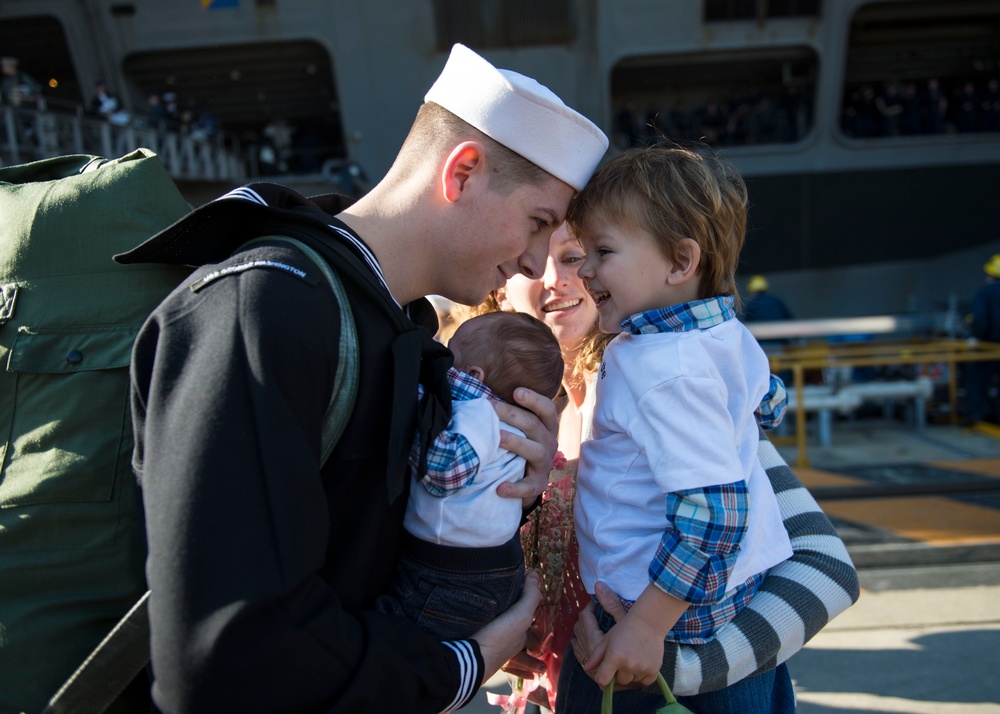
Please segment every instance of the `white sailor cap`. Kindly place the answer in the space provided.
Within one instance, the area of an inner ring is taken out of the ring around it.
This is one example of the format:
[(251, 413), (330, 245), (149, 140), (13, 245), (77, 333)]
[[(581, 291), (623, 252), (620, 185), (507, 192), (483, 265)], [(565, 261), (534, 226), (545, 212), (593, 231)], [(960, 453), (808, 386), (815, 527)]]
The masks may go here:
[(589, 179), (608, 147), (608, 138), (593, 122), (569, 107), (554, 93), (533, 79), (509, 70), (498, 69), (464, 45), (455, 44), (442, 72), (425, 96), (425, 100), (438, 104), (490, 137), (580, 191)]

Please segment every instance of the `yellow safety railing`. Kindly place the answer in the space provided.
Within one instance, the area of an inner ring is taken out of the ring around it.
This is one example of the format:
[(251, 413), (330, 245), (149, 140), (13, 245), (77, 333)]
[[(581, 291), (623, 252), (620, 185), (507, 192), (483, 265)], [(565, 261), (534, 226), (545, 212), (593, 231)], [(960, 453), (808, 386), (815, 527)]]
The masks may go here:
[(802, 345), (786, 345), (770, 349), (768, 353), (771, 371), (777, 373), (789, 369), (792, 373), (796, 399), (794, 440), (797, 448), (796, 466), (809, 467), (806, 433), (806, 414), (803, 402), (806, 370), (846, 367), (947, 364), (948, 370), (950, 417), (953, 423), (957, 423), (957, 386), (956, 367), (958, 363), (981, 361), (1000, 361), (1000, 344), (971, 340), (944, 339), (921, 341), (878, 341), (862, 343), (830, 343), (815, 342)]

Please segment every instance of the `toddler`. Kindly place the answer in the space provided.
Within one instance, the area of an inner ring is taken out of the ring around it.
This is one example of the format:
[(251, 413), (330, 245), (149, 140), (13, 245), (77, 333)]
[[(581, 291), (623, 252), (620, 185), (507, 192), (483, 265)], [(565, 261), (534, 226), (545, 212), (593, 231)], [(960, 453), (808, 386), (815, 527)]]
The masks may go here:
[[(705, 643), (748, 602), (769, 569), (793, 554), (768, 477), (757, 459), (758, 423), (779, 419), (786, 401), (780, 380), (770, 375), (767, 358), (749, 331), (736, 318), (735, 272), (745, 233), (747, 193), (740, 175), (718, 159), (678, 147), (660, 145), (630, 150), (612, 159), (571, 203), (567, 221), (587, 254), (579, 272), (597, 306), (601, 331), (620, 334), (608, 345), (598, 375), (592, 439), (582, 445), (574, 511), (583, 583), (592, 594), (597, 580), (606, 583), (622, 600), (628, 612), (616, 625), (598, 607), (598, 618), (607, 635), (589, 656), (586, 668), (600, 683), (652, 684), (662, 664), (665, 639), (691, 644)], [(560, 712), (598, 711), (601, 691), (573, 657), (567, 657), (558, 686)], [(758, 691), (760, 682), (747, 680), (727, 686), (730, 704), (719, 706), (698, 696), (681, 700), (700, 713), (727, 710), (741, 697), (758, 701), (771, 694)], [(638, 711), (652, 712), (664, 702), (660, 696), (640, 691), (615, 694), (615, 710)], [(765, 687), (792, 686), (783, 665), (770, 673)]]

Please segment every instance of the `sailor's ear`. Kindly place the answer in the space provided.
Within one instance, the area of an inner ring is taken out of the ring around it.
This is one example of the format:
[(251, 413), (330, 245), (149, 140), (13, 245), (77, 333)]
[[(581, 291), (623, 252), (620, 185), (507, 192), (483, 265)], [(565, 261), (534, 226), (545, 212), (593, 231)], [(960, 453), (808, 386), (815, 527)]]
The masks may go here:
[(471, 180), (483, 172), (483, 166), (485, 158), (485, 147), (477, 141), (465, 141), (455, 146), (448, 156), (442, 169), (441, 181), (443, 197), (450, 202), (456, 202), (469, 187)]

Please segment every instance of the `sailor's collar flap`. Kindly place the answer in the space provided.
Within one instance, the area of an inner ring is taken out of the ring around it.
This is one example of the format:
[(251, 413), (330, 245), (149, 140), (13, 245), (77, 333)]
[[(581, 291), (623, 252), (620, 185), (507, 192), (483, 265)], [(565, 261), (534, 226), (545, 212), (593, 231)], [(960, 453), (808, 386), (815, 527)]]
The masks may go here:
[(317, 227), (328, 230), (332, 216), (322, 209), (333, 210), (346, 206), (344, 197), (333, 195), (308, 199), (287, 187), (266, 183), (254, 183), (234, 190), (196, 209), (131, 250), (114, 256), (115, 261), (123, 264), (146, 263), (161, 263), (198, 266), (226, 259), (241, 245), (251, 239), (273, 233), (275, 223), (289, 223)]

